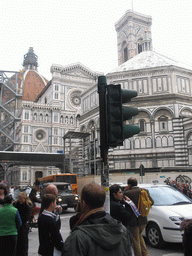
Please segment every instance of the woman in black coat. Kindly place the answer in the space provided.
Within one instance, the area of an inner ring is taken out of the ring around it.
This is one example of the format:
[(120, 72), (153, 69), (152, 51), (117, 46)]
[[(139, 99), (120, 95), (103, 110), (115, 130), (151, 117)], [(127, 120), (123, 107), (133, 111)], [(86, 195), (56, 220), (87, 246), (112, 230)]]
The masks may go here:
[(17, 243), (16, 256), (27, 256), (28, 254), (28, 227), (27, 222), (29, 219), (31, 214), (32, 204), (32, 203), (28, 197), (26, 192), (21, 192), (20, 191), (18, 200), (14, 203), (14, 205), (18, 210), (20, 214), (22, 222), (22, 225), (18, 233), (18, 239)]

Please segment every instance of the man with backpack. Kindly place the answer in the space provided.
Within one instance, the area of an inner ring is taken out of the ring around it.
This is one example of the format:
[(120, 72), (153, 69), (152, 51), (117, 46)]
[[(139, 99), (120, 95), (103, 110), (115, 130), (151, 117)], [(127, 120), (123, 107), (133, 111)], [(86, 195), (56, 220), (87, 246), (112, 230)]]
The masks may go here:
[[(142, 231), (144, 230), (147, 223), (147, 215), (152, 204), (153, 206), (154, 202), (149, 193), (148, 190), (145, 190), (141, 189), (137, 186), (137, 182), (136, 178), (132, 177), (127, 180), (128, 187), (127, 187), (125, 192), (124, 193), (125, 196), (129, 197), (140, 210), (140, 214), (137, 218), (135, 214), (133, 219), (129, 222), (129, 226), (132, 240), (132, 244), (135, 256), (149, 256), (149, 254), (147, 250), (145, 242), (142, 236)], [(139, 201), (142, 201), (143, 199), (143, 203), (139, 203)]]

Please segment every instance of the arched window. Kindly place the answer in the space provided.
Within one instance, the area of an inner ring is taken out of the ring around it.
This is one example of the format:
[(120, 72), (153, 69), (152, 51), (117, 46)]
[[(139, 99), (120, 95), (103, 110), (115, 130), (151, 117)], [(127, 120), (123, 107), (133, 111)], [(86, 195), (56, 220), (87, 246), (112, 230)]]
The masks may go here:
[(142, 44), (138, 44), (138, 54), (142, 52)]
[(131, 141), (128, 139), (127, 138), (124, 142), (125, 149), (130, 149), (131, 147)]
[(162, 138), (158, 137), (156, 139), (156, 147), (161, 147), (161, 139)]
[(152, 146), (152, 142), (151, 138), (147, 138), (146, 141), (146, 146), (147, 148), (151, 148)]
[(73, 117), (71, 116), (70, 120), (70, 124), (73, 124)]
[(40, 121), (43, 121), (43, 114), (41, 112), (40, 117)]
[(45, 117), (45, 121), (48, 122), (48, 114), (46, 114)]
[(123, 55), (124, 61), (125, 63), (128, 59), (128, 48), (126, 46), (123, 51)]
[(145, 126), (145, 121), (144, 120), (140, 120), (139, 122), (140, 128), (140, 132), (144, 132), (146, 129), (145, 128), (146, 124)]
[(35, 112), (33, 117), (34, 121), (37, 121), (37, 114)]
[(135, 139), (135, 149), (139, 149), (140, 147), (140, 143), (139, 139)]
[(25, 181), (27, 180), (27, 171), (23, 171), (22, 174), (22, 180)]
[(174, 146), (173, 138), (174, 137), (170, 136), (168, 138), (168, 146)]
[(168, 118), (166, 116), (162, 116), (158, 119), (159, 121), (159, 130), (160, 132), (167, 131), (168, 131)]
[(142, 138), (141, 141), (141, 148), (146, 148), (146, 142), (144, 138)]
[(167, 137), (163, 137), (162, 140), (162, 147), (167, 147), (168, 145), (168, 141)]
[(46, 105), (47, 103), (47, 97), (45, 97), (44, 102)]
[(66, 116), (65, 119), (65, 124), (68, 124), (68, 116)]
[(61, 116), (60, 119), (60, 123), (63, 124), (64, 120), (63, 116)]

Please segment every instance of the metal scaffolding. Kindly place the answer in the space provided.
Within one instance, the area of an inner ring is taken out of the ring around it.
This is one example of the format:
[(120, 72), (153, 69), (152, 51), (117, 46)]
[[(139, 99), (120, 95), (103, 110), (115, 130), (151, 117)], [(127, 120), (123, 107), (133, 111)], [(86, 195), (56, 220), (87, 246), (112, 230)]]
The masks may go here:
[(19, 125), (21, 121), (21, 114), (22, 86), (22, 73), (20, 72), (6, 71), (0, 71), (0, 151), (7, 151), (14, 150), (14, 145), (18, 143), (17, 141), (16, 134), (16, 129)]
[(63, 138), (64, 140), (64, 172), (70, 172), (78, 174), (78, 176), (90, 174), (90, 134), (88, 133), (78, 132), (68, 131)]

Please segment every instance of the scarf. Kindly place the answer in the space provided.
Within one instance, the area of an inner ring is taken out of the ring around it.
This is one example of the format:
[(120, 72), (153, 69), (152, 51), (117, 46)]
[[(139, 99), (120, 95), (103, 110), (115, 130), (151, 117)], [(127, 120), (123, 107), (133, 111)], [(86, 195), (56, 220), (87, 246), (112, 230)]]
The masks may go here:
[(73, 230), (80, 224), (85, 220), (91, 215), (98, 212), (104, 211), (104, 207), (99, 207), (101, 208), (92, 209), (88, 211), (83, 213), (79, 219), (74, 226)]

